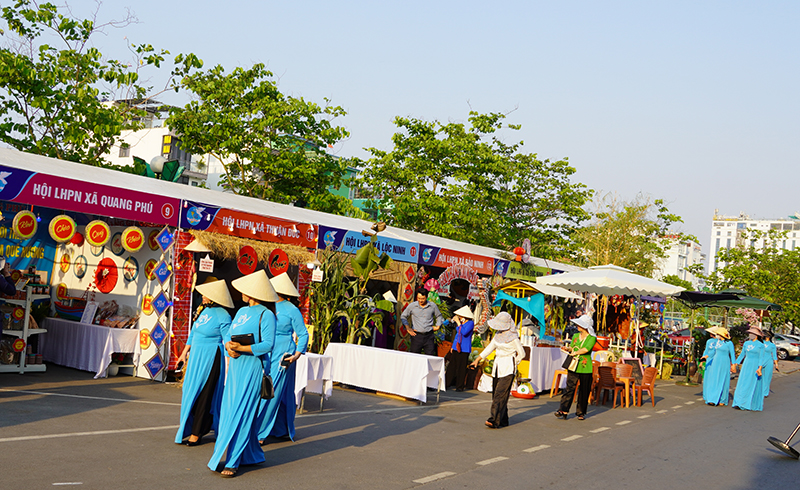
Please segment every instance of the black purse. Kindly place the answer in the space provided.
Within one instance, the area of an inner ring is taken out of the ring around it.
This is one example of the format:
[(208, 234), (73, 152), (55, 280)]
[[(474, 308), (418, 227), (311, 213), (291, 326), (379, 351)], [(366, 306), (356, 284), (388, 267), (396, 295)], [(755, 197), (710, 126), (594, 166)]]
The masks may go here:
[[(267, 374), (264, 367), (263, 360), (262, 363), (262, 378), (260, 394), (261, 398), (265, 400), (271, 400), (274, 396), (274, 388), (273, 381), (270, 374)], [(263, 318), (263, 312), (259, 320), (258, 330), (259, 334), (259, 343), (261, 343), (261, 332), (260, 325)]]
[(569, 370), (573, 360), (573, 356), (569, 353), (562, 364), (562, 368), (568, 370)]

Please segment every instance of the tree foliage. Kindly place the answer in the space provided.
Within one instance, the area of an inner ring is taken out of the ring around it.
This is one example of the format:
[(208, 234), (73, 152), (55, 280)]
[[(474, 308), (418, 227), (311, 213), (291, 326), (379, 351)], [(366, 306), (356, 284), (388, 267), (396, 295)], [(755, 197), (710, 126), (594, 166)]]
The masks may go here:
[(522, 142), (508, 144), (503, 141), (504, 130), (518, 130), (519, 126), (504, 124), (505, 115), (499, 113), (481, 114), (470, 111), (467, 124), (398, 117), (394, 121), (398, 129), (392, 138), (394, 147), (390, 152), (369, 147), (372, 158), (362, 163), (363, 169), (355, 185), (370, 199), (369, 205), (378, 212), (380, 219), (398, 227), (480, 245), (510, 250), (519, 245), (525, 237), (533, 243), (531, 254), (541, 257), (558, 257), (568, 254), (571, 248), (570, 237), (576, 226), (588, 216), (582, 208), (590, 194), (585, 186), (570, 180), (575, 171), (566, 160), (539, 160), (536, 154), (520, 153)]
[[(148, 44), (129, 45), (135, 59), (132, 66), (118, 60), (105, 60), (99, 50), (92, 46), (91, 38), (106, 28), (122, 27), (136, 20), (130, 14), (123, 20), (100, 24), (91, 19), (80, 20), (61, 13), (66, 7), (60, 8), (50, 3), (39, 4), (31, 0), (18, 0), (15, 5), (2, 8), (4, 45), (0, 51), (0, 141), (18, 150), (98, 166), (110, 166), (103, 157), (115, 143), (121, 131), (128, 129), (138, 129), (142, 124), (135, 119), (145, 114), (135, 103), (147, 97), (152, 88), (140, 85), (140, 71), (147, 67), (159, 68), (169, 51), (157, 50)], [(195, 55), (177, 55), (171, 77), (180, 78), (203, 64)], [(103, 102), (115, 99), (124, 99), (135, 102), (128, 104), (115, 104)], [(167, 89), (177, 89), (171, 78)]]
[(193, 153), (211, 154), (225, 166), (224, 186), (235, 193), (282, 203), (294, 203), (318, 210), (343, 214), (351, 205), (347, 199), (330, 194), (327, 188), (340, 186), (348, 163), (326, 152), (327, 148), (348, 136), (347, 130), (332, 124), (333, 119), (346, 114), (342, 108), (328, 105), (322, 107), (315, 103), (281, 93), (271, 73), (260, 63), (249, 69), (237, 68), (227, 75), (221, 66), (186, 77), (182, 85), (198, 97), (184, 107), (173, 109), (167, 123), (181, 138), (182, 148)]
[[(779, 246), (786, 237), (786, 232), (773, 230), (766, 232), (759, 230), (747, 230), (738, 237), (736, 246), (730, 249), (722, 248), (717, 253), (718, 268), (706, 278), (708, 286), (717, 291), (729, 288), (734, 288), (746, 291), (748, 295), (778, 304), (784, 309), (780, 312), (770, 312), (773, 326), (789, 321), (796, 325), (800, 324), (800, 250), (786, 250)], [(758, 243), (764, 246), (757, 248)]]
[(676, 237), (679, 239), (694, 238), (669, 232), (673, 223), (682, 222), (681, 217), (671, 213), (662, 200), (653, 200), (640, 194), (633, 201), (627, 202), (619, 200), (615, 194), (597, 195), (594, 200), (595, 208), (590, 223), (575, 234), (582, 251), (579, 261), (582, 265), (589, 266), (612, 264), (623, 267), (650, 278), (656, 269), (659, 260), (665, 257), (670, 245), (670, 240)]

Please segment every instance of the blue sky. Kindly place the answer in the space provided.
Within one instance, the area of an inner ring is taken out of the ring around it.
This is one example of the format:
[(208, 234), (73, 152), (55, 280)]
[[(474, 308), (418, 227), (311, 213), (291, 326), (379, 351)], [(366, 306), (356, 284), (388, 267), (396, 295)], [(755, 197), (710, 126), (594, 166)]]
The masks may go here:
[[(577, 170), (576, 179), (589, 187), (630, 199), (641, 193), (666, 200), (671, 210), (685, 218), (680, 230), (696, 235), (707, 249), (714, 209), (731, 216), (743, 211), (755, 218), (779, 218), (800, 210), (796, 196), (800, 122), (798, 96), (800, 2), (675, 1), (647, 2), (474, 2), (470, 1), (336, 2), (297, 1), (289, 2), (183, 2), (106, 0), (100, 8), (99, 19), (119, 18), (129, 6), (140, 22), (97, 38), (95, 43), (105, 55), (124, 56), (124, 37), (178, 53), (195, 52), (209, 67), (220, 63), (227, 70), (263, 61), (278, 78), (282, 92), (321, 103), (326, 96), (349, 113), (339, 121), (352, 135), (334, 149), (339, 155), (367, 157), (364, 147), (390, 148), (395, 115), (464, 122), (470, 109), (485, 112), (510, 112), (508, 122), (522, 125), (522, 130), (508, 136), (525, 140), (524, 150), (552, 160), (567, 157)], [(184, 103), (180, 96), (163, 96), (165, 102)]]

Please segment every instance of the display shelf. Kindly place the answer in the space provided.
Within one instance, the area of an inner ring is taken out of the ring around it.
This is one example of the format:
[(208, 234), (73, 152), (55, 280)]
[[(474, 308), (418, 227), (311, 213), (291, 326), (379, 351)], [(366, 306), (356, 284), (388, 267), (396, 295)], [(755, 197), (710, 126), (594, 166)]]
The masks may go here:
[[(26, 299), (10, 299), (0, 298), (7, 303), (25, 307), (23, 330), (4, 330), (3, 334), (17, 337), (23, 340), (26, 347), (29, 343), (28, 340), (30, 336), (47, 332), (47, 330), (39, 328), (35, 329), (29, 328), (30, 321), (31, 305), (32, 302), (39, 299), (50, 299), (49, 295), (38, 294), (34, 295), (32, 291), (33, 286), (26, 286)], [(27, 364), (27, 356), (24, 350), (20, 354), (20, 358), (18, 364), (0, 365), (0, 373), (9, 372), (17, 372), (20, 374), (27, 372), (42, 372), (46, 371), (46, 365), (42, 364)]]

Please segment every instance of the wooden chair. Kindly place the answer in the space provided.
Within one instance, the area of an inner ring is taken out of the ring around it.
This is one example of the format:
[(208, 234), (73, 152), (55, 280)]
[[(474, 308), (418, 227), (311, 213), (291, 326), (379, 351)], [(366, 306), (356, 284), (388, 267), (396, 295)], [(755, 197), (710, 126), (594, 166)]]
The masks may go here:
[(634, 387), (638, 394), (638, 406), (642, 406), (642, 401), (643, 391), (647, 391), (649, 393), (653, 407), (655, 407), (654, 394), (654, 384), (658, 370), (654, 367), (647, 367), (644, 371), (643, 379), (641, 384)]
[(617, 383), (615, 377), (614, 368), (607, 366), (601, 366), (598, 367), (598, 382), (596, 389), (597, 394), (595, 400), (595, 404), (600, 404), (600, 396), (602, 393), (602, 405), (605, 405), (607, 392), (609, 391), (616, 396), (614, 391)]

